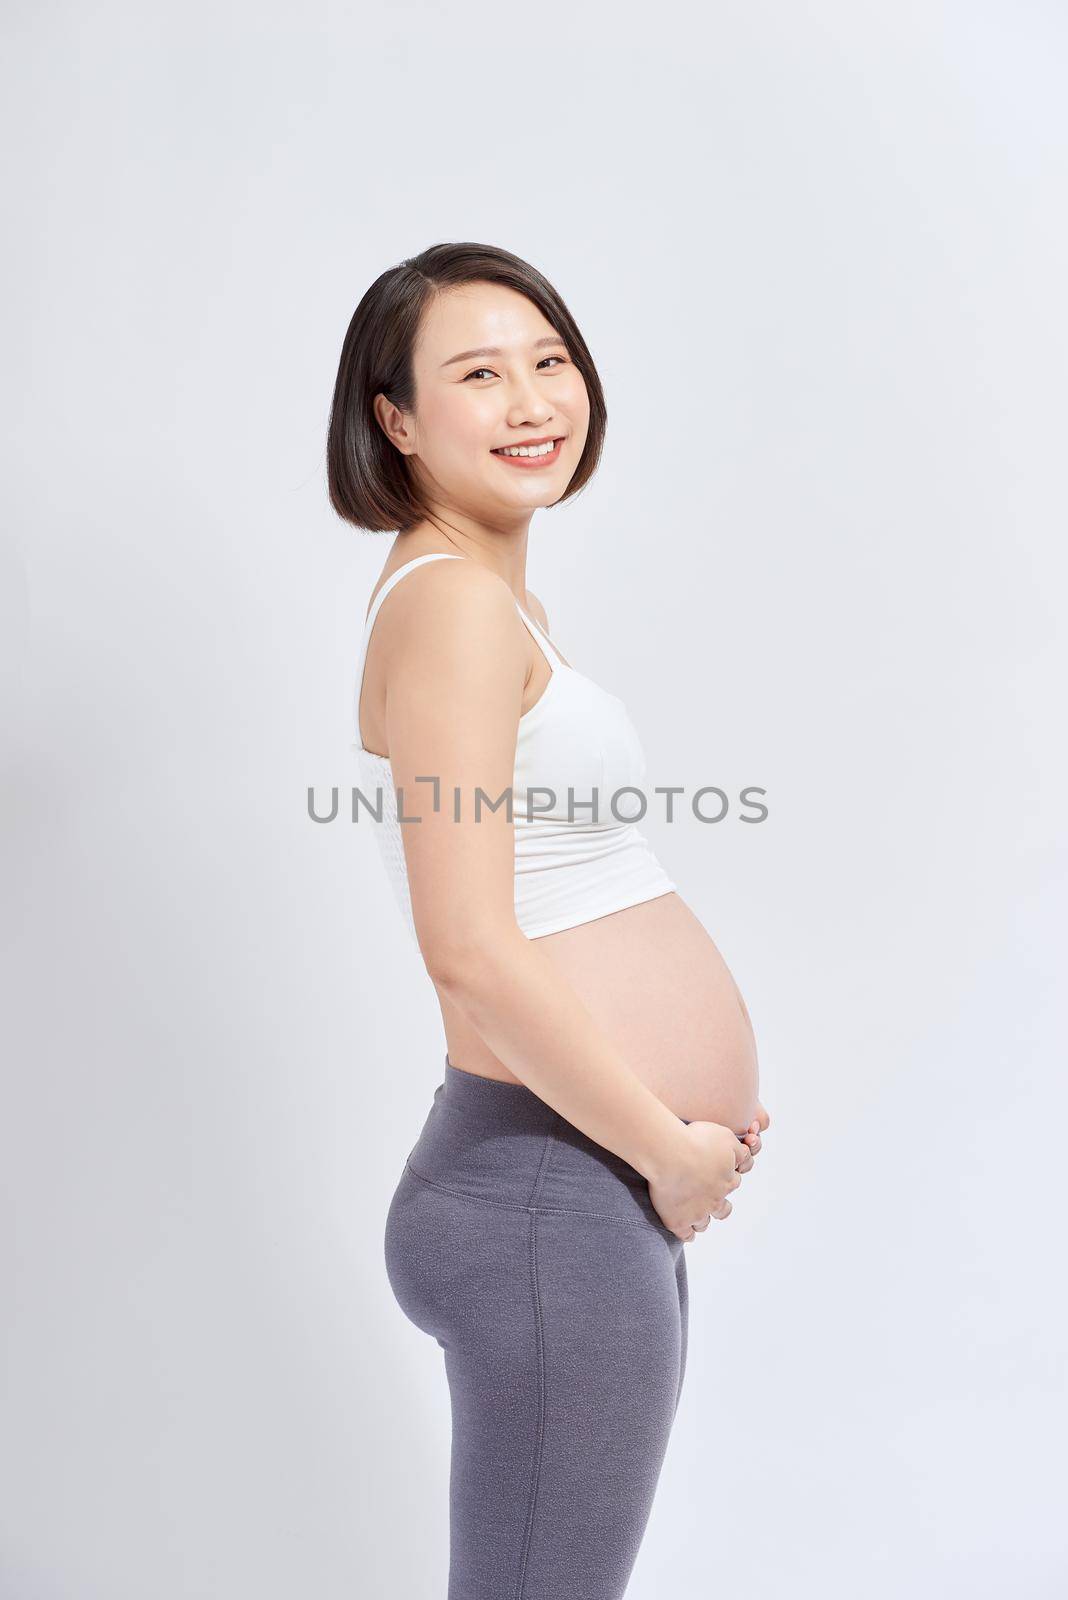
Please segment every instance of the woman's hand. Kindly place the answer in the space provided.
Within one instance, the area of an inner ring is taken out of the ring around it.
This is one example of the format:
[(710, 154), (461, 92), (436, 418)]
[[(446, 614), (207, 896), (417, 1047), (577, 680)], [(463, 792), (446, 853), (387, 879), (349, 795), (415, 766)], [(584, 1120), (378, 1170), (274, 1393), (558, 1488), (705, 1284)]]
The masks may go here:
[(707, 1228), (712, 1218), (724, 1221), (733, 1208), (726, 1196), (739, 1186), (742, 1172), (752, 1166), (753, 1150), (728, 1128), (717, 1123), (696, 1121), (680, 1124), (678, 1141), (665, 1168), (647, 1178), (652, 1204), (665, 1226), (685, 1243)]

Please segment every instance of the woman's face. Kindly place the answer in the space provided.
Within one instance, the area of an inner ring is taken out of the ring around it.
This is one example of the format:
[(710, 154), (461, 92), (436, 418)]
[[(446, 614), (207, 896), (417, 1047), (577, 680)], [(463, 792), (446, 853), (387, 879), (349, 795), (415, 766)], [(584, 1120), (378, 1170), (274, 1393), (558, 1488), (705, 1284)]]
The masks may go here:
[[(588, 434), (590, 407), (585, 383), (567, 348), (537, 306), (515, 289), (478, 281), (437, 294), (425, 312), (413, 355), (416, 400), (414, 413), (392, 412), (389, 436), (411, 459), (412, 469), (428, 500), (496, 524), (507, 523), (513, 513), (528, 519), (531, 511), (561, 499), (578, 465)], [(503, 458), (499, 449), (542, 440), (560, 440), (545, 457)]]

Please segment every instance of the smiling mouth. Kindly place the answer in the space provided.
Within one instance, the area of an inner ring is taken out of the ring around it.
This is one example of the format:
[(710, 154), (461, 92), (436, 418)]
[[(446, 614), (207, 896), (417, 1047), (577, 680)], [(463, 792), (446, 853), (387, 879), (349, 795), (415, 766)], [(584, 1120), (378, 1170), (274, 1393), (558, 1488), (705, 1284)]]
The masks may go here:
[[(527, 454), (527, 447), (504, 447), (491, 451), (497, 458), (511, 465), (532, 468), (554, 463), (559, 457), (563, 436), (553, 440), (550, 448), (547, 442), (537, 446), (531, 446)], [(522, 454), (512, 453), (520, 448), (524, 449)]]

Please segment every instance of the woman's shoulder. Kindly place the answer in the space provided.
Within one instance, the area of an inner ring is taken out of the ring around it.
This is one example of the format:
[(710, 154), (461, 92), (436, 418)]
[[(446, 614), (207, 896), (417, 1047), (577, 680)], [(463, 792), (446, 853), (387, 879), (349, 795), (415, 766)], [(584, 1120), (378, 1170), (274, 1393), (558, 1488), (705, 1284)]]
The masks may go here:
[[(380, 609), (375, 629), (389, 635), (425, 634), (434, 624), (444, 624), (450, 632), (457, 627), (493, 632), (515, 620), (515, 599), (505, 580), (480, 563), (442, 551), (426, 550), (404, 555), (404, 559), (389, 558), (369, 602), (369, 610), (384, 587), (399, 570), (404, 575), (391, 586)], [(420, 561), (414, 566), (420, 555), (439, 555), (452, 558)]]

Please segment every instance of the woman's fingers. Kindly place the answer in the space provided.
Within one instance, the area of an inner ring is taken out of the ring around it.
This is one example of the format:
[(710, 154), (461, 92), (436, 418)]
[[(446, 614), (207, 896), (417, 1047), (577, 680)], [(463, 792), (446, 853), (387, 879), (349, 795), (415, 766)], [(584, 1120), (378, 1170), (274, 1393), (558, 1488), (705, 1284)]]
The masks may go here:
[(711, 1207), (710, 1211), (703, 1221), (692, 1223), (689, 1233), (676, 1235), (685, 1243), (691, 1242), (698, 1234), (706, 1231), (710, 1224), (711, 1220), (725, 1220), (730, 1214), (732, 1210), (731, 1202), (725, 1198)]
[(736, 1172), (745, 1172), (751, 1169), (753, 1162), (753, 1155), (752, 1148), (742, 1139), (736, 1138), (735, 1149), (735, 1162)]

